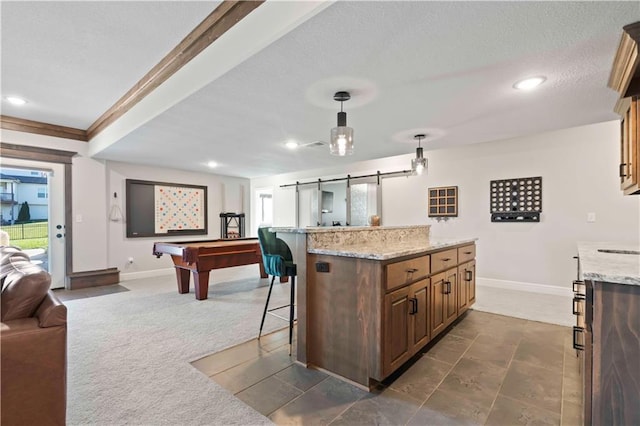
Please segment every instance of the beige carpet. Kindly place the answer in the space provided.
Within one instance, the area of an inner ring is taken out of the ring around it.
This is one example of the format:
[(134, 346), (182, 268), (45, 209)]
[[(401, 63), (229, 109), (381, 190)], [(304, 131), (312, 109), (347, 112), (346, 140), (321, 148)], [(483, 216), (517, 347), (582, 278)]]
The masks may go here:
[[(131, 291), (64, 302), (68, 308), (68, 424), (122, 425), (271, 424), (267, 419), (243, 403), (191, 366), (188, 362), (256, 337), (268, 288), (268, 279), (260, 279), (256, 267), (252, 266), (231, 268), (213, 273), (207, 301), (196, 301), (193, 293), (181, 295), (177, 293), (174, 275), (122, 282)], [(273, 303), (285, 304), (288, 300), (289, 284), (274, 285)], [(265, 325), (265, 333), (281, 328), (286, 324), (268, 315)]]

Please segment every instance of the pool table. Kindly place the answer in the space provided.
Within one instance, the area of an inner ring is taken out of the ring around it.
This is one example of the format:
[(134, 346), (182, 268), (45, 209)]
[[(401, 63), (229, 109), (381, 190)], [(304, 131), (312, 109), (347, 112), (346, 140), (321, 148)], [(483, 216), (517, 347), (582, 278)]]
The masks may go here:
[(196, 299), (201, 300), (207, 299), (209, 276), (210, 270), (259, 263), (260, 278), (268, 278), (263, 266), (261, 249), (257, 238), (175, 242), (154, 242), (153, 253), (158, 258), (166, 253), (171, 256), (176, 270), (178, 293), (189, 293), (190, 272), (194, 275)]

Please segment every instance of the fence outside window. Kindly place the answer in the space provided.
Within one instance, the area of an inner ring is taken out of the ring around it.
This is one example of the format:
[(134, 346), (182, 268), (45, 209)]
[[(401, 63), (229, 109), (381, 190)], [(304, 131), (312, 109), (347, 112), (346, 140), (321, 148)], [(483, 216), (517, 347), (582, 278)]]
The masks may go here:
[(9, 234), (10, 240), (20, 240), (40, 238), (48, 238), (48, 222), (36, 222), (32, 223), (24, 223), (5, 226), (1, 226), (0, 229), (1, 229)]

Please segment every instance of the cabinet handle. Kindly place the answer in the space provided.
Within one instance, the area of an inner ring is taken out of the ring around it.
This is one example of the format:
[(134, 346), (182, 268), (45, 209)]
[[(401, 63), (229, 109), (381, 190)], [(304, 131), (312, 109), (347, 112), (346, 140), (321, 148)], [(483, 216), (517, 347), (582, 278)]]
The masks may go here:
[(583, 302), (586, 298), (582, 295), (575, 295), (577, 296), (573, 298), (573, 306), (572, 311), (573, 309), (573, 315), (579, 316), (583, 316), (583, 312), (581, 312), (579, 308), (580, 302)]
[(473, 273), (472, 270), (465, 270), (465, 281), (472, 281), (473, 277)]
[(573, 283), (573, 292), (576, 293), (580, 293), (580, 289), (577, 287), (584, 285), (584, 281), (576, 280), (574, 280)]
[(463, 252), (463, 253), (467, 255), (472, 254), (472, 251), (467, 251)]
[(573, 347), (574, 349), (584, 351), (585, 347), (584, 346), (584, 340), (582, 344), (578, 343), (578, 335), (581, 334), (583, 335), (583, 340), (584, 338), (584, 328), (575, 326), (573, 328)]
[(451, 260), (451, 258), (443, 258), (442, 260), (443, 262), (447, 262)]
[(411, 304), (411, 308), (409, 314), (411, 315), (415, 315), (418, 311), (418, 303), (417, 298), (413, 297), (415, 298), (410, 298), (409, 300)]
[(621, 163), (619, 166), (619, 177), (624, 177), (628, 176), (624, 173), (624, 167), (628, 164), (626, 163)]
[(418, 271), (418, 269), (416, 268), (410, 268), (406, 269), (406, 272), (409, 273), (414, 273)]
[(451, 282), (449, 281), (444, 281), (443, 285), (447, 287), (444, 287), (443, 290), (443, 294), (450, 294), (451, 292)]

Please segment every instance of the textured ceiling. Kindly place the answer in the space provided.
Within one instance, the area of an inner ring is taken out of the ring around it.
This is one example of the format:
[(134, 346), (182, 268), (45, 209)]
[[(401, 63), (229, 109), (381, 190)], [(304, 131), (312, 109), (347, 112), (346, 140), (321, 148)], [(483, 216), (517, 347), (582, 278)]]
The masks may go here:
[[(96, 153), (99, 158), (247, 177), (256, 177), (414, 152), (413, 134), (427, 132), (426, 150), (469, 144), (616, 119), (612, 110), (618, 95), (605, 86), (623, 26), (640, 20), (640, 2), (335, 2), (215, 80)], [(57, 59), (53, 52), (39, 66), (37, 58), (28, 58), (32, 66), (59, 67), (58, 81), (32, 82), (21, 85), (34, 91), (33, 96), (56, 96), (51, 86), (77, 86), (73, 96), (58, 101), (57, 108), (28, 118), (85, 128), (180, 40), (188, 28), (186, 11), (175, 13), (185, 27), (171, 38), (162, 31), (167, 46), (154, 46), (155, 57), (147, 51), (148, 40), (134, 40), (137, 33), (126, 19), (111, 27), (105, 24), (94, 37), (119, 39), (104, 52), (101, 66), (77, 58), (71, 63)], [(331, 157), (326, 146), (287, 151), (283, 146), (288, 138), (304, 143), (328, 140), (329, 131), (335, 124), (339, 104), (331, 98), (336, 90), (352, 91), (352, 99), (344, 104), (350, 126), (355, 129), (356, 154), (343, 158)], [(5, 12), (3, 3), (2, 33), (3, 61), (3, 90), (21, 86), (15, 79), (21, 73), (5, 62), (5, 44), (20, 43), (13, 34), (5, 40)], [(518, 79), (536, 75), (546, 75), (547, 81), (537, 91), (521, 92), (511, 88)], [(193, 27), (210, 12), (189, 6)], [(153, 24), (136, 23), (140, 35)], [(213, 171), (206, 168), (208, 160), (221, 164)], [(8, 32), (24, 33), (14, 21)], [(15, 76), (5, 85), (5, 68)], [(159, 2), (168, 14), (173, 3)], [(70, 41), (62, 39), (55, 44), (64, 46)], [(54, 52), (67, 49), (51, 47)]]
[(146, 1), (1, 1), (0, 6), (1, 21), (2, 73), (1, 86), (2, 96), (19, 96), (28, 100), (29, 104), (24, 109), (2, 102), (2, 114), (65, 126), (86, 129), (122, 96), (172, 49), (220, 3), (211, 1), (152, 2)]

